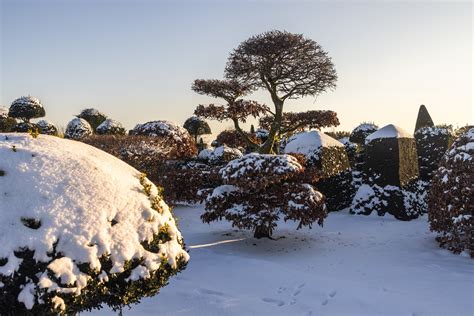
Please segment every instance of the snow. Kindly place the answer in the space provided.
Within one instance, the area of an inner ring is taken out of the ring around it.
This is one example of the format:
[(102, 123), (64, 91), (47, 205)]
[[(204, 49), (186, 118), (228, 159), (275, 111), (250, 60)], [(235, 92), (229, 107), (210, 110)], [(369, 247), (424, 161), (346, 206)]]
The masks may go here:
[[(89, 263), (89, 267), (104, 272), (108, 275), (121, 271), (126, 261), (135, 258), (143, 258), (142, 271), (133, 278), (144, 278), (159, 267), (164, 256), (173, 267), (178, 256), (189, 257), (180, 244), (181, 234), (176, 228), (174, 219), (167, 205), (160, 199), (158, 204), (161, 214), (151, 207), (151, 201), (157, 197), (158, 192), (155, 186), (151, 185), (151, 196), (145, 194), (141, 181), (151, 184), (148, 180), (140, 180), (140, 173), (122, 161), (104, 152), (86, 144), (42, 134), (33, 139), (29, 134), (0, 134), (0, 170), (4, 171), (0, 179), (0, 249), (0, 258), (8, 259), (7, 264), (0, 267), (0, 275), (11, 276), (17, 271), (22, 260), (13, 255), (15, 251), (26, 247), (34, 252), (34, 260), (48, 263), (48, 270), (69, 287), (62, 287), (51, 279), (46, 271), (38, 273), (39, 283), (26, 283), (18, 298), (28, 309), (35, 303), (33, 294), (43, 288), (56, 293), (78, 293), (89, 283), (89, 277), (78, 270), (77, 263)], [(160, 248), (160, 253), (152, 253), (145, 250), (140, 243), (152, 239), (165, 224), (172, 239)], [(110, 254), (113, 266), (110, 271), (103, 271), (98, 257)], [(35, 230), (24, 223), (26, 218), (41, 224)], [(50, 256), (54, 248), (65, 256), (54, 260)], [(57, 298), (58, 307), (65, 304)], [(111, 225), (112, 220), (116, 221), (116, 225)]]
[(304, 168), (299, 163), (295, 157), (288, 155), (278, 155), (250, 153), (239, 158), (231, 161), (223, 168), (218, 172), (225, 183), (234, 179), (244, 179), (246, 178), (250, 180), (254, 178), (256, 174), (263, 175), (278, 175), (283, 176), (295, 173), (300, 171)]
[(388, 124), (390, 125), (387, 125), (375, 132), (366, 137), (366, 143), (367, 143), (375, 139), (388, 138), (413, 138), (413, 135), (412, 135), (406, 131), (399, 127), (392, 124)]
[(3, 106), (0, 106), (0, 119), (3, 118), (9, 117), (8, 116), (9, 110), (7, 110), (9, 109)]
[(319, 131), (310, 131), (308, 132), (302, 132), (292, 136), (289, 138), (284, 150), (285, 153), (297, 153), (302, 154), (308, 157), (311, 157), (319, 155), (321, 149), (325, 147), (345, 147), (342, 143), (335, 139)]
[(208, 148), (201, 150), (199, 153), (197, 158), (201, 160), (208, 160), (210, 156), (210, 154), (214, 151), (211, 149)]
[[(157, 311), (162, 315), (286, 315), (351, 315), (370, 316), (387, 315), (391, 316), (408, 315), (472, 315), (474, 304), (472, 299), (474, 267), (472, 259), (439, 248), (435, 239), (436, 235), (430, 232), (426, 215), (409, 222), (398, 221), (390, 216), (354, 216), (345, 211), (330, 213), (323, 227), (305, 228), (296, 231), (297, 222), (279, 222), (275, 238), (286, 237), (276, 240), (252, 238), (252, 232), (234, 230), (229, 222), (217, 222), (210, 225), (201, 223), (202, 205), (187, 207), (177, 206), (174, 213), (180, 218), (180, 226), (190, 249), (191, 260), (188, 268), (155, 297), (144, 299), (141, 304), (124, 310), (124, 314), (129, 316), (156, 315)], [(115, 315), (109, 308), (82, 315)]]
[(222, 161), (225, 157), (223, 156), (236, 157), (241, 157), (242, 153), (239, 149), (235, 148), (228, 147), (227, 145), (223, 145), (216, 148), (212, 151), (209, 154), (207, 159), (212, 163), (216, 163)]

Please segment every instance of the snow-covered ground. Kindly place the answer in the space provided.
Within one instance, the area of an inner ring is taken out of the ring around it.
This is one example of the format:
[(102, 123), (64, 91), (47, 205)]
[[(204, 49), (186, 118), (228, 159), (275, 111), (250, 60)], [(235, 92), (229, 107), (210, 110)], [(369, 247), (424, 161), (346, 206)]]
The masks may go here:
[[(156, 297), (144, 299), (142, 303), (124, 311), (124, 315), (349, 315), (474, 315), (474, 267), (472, 259), (451, 253), (438, 247), (433, 234), (428, 231), (427, 216), (408, 222), (399, 221), (390, 216), (383, 217), (350, 215), (345, 211), (329, 214), (323, 228), (316, 226), (312, 229), (295, 230), (296, 223), (280, 223), (274, 237), (285, 237), (278, 240), (254, 240), (252, 233), (234, 230), (227, 222), (220, 222), (209, 225), (201, 222), (199, 217), (203, 210), (202, 206), (176, 207), (174, 211), (179, 220), (180, 229), (190, 250), (191, 258), (187, 269), (176, 277)], [(110, 310), (104, 309), (87, 315), (113, 315)]]

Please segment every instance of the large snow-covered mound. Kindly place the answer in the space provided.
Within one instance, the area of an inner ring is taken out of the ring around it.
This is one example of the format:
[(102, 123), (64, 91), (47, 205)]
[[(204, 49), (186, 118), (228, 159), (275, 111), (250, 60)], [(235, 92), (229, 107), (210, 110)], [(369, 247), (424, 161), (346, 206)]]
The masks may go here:
[[(33, 258), (38, 264), (43, 263), (46, 268), (22, 280), (17, 298), (29, 311), (37, 304), (43, 304), (45, 289), (54, 296), (54, 304), (67, 311), (68, 295), (78, 296), (82, 291), (87, 293), (91, 291), (90, 287), (108, 287), (107, 280), (118, 282), (114, 278), (130, 268), (130, 261), (140, 262), (129, 273), (129, 282), (157, 277), (155, 273), (165, 262), (175, 269), (179, 260), (188, 260), (188, 255), (183, 248), (183, 241), (168, 206), (159, 197), (157, 188), (135, 169), (115, 157), (86, 144), (45, 135), (41, 135), (36, 138), (23, 134), (0, 134), (0, 245), (0, 297), (13, 290), (11, 283), (8, 290), (1, 291), (13, 277), (18, 283), (18, 272), (29, 267), (22, 267), (23, 257), (17, 254), (26, 250), (34, 252)], [(168, 241), (155, 244), (158, 235), (163, 233), (164, 228)], [(84, 273), (83, 264), (95, 273), (90, 274)], [(92, 281), (93, 275), (100, 275), (99, 280)], [(102, 262), (106, 256), (107, 266)]]
[(389, 124), (380, 129), (366, 137), (366, 143), (371, 141), (375, 139), (388, 138), (414, 138), (413, 135), (399, 127), (392, 124)]
[(307, 132), (302, 132), (290, 137), (284, 149), (285, 153), (296, 153), (303, 154), (307, 156), (311, 156), (318, 152), (321, 148), (326, 147), (345, 147), (342, 143), (331, 137), (319, 131), (311, 131)]

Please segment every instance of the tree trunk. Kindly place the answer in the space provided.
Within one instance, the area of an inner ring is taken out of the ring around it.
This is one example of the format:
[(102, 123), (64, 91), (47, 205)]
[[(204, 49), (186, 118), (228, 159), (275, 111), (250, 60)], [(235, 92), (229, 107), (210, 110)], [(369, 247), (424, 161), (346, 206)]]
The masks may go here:
[(265, 225), (260, 225), (255, 227), (254, 236), (254, 238), (260, 239), (261, 238), (267, 238), (271, 239), (271, 231), (269, 227)]
[(275, 108), (275, 115), (274, 120), (272, 123), (271, 128), (269, 132), (268, 138), (264, 144), (260, 147), (259, 154), (269, 154), (274, 153), (273, 148), (274, 150), (275, 140), (277, 134), (281, 127), (283, 116), (283, 107), (284, 101), (277, 97), (276, 92), (271, 92), (272, 100), (274, 104)]

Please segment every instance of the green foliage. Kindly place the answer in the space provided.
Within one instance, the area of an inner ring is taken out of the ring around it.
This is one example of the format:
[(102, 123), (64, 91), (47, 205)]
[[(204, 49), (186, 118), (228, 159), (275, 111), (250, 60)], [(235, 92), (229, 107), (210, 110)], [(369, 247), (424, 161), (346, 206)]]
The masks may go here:
[(433, 127), (434, 125), (434, 123), (425, 105), (421, 105), (419, 109), (415, 127), (415, 132), (419, 129), (423, 127)]

